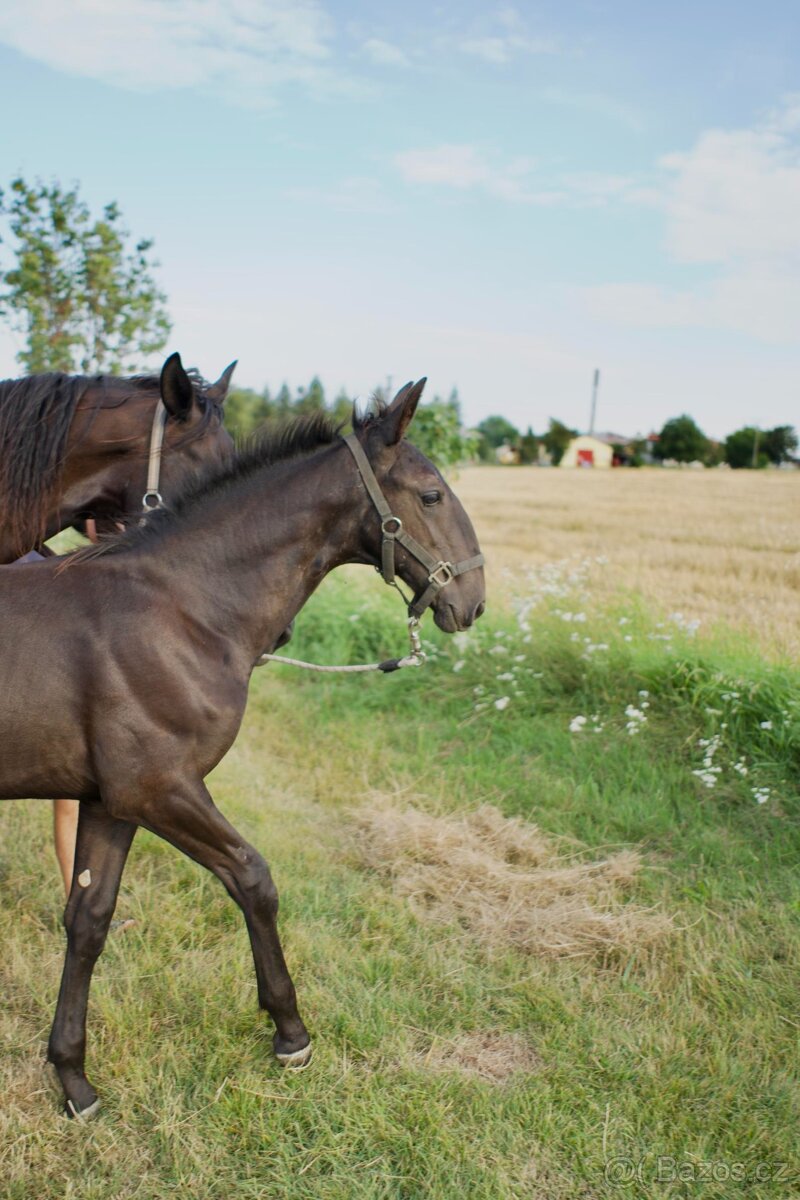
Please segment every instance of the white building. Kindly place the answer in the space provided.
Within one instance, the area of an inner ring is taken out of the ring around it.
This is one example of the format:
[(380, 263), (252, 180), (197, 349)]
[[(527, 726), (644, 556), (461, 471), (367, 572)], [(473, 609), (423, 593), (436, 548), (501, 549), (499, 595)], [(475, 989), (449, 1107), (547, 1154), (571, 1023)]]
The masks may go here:
[(567, 447), (559, 465), (568, 468), (581, 467), (611, 468), (613, 462), (614, 452), (611, 444), (590, 435), (580, 435), (572, 440)]

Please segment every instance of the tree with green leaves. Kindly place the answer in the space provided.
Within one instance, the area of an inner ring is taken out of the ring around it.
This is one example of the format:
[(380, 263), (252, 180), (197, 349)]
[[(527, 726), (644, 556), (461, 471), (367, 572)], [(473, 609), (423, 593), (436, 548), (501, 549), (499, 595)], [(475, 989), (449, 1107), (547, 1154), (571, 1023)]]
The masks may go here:
[(323, 412), (326, 408), (324, 389), (318, 376), (314, 376), (308, 388), (299, 388), (297, 398), (294, 404), (294, 411), (301, 415), (310, 415), (316, 412)]
[(496, 462), (496, 450), (506, 444), (516, 447), (520, 435), (516, 427), (504, 417), (497, 415), (493, 415), (484, 419), (477, 427), (477, 431), (480, 436), (478, 451), (481, 460), (487, 462)]
[(242, 439), (252, 433), (265, 421), (275, 415), (275, 405), (266, 386), (261, 393), (249, 388), (237, 387), (229, 389), (224, 408), (224, 420), (226, 428), (236, 439)]
[(334, 400), (331, 407), (331, 412), (335, 420), (344, 426), (349, 426), (352, 418), (353, 408), (353, 400), (348, 394), (343, 386), (339, 391)]
[(476, 438), (463, 430), (462, 426), (458, 394), (454, 388), (447, 401), (435, 396), (431, 402), (420, 404), (409, 432), (409, 440), (442, 470), (447, 470), (476, 456)]
[(687, 413), (666, 422), (661, 430), (654, 452), (655, 456), (662, 460), (673, 460), (681, 462), (705, 461), (709, 451), (709, 440), (696, 423)]
[(578, 436), (578, 432), (556, 419), (550, 417), (548, 429), (541, 440), (554, 466), (559, 464), (569, 443)]
[(763, 449), (770, 462), (776, 465), (792, 459), (798, 447), (798, 437), (794, 427), (787, 425), (783, 425), (764, 432), (762, 440)]
[(793, 427), (786, 425), (764, 431), (750, 425), (735, 431), (725, 439), (725, 461), (734, 468), (743, 468), (764, 467), (770, 464), (777, 465), (792, 458), (798, 444), (797, 436)]
[(725, 462), (733, 468), (741, 468), (764, 467), (768, 465), (769, 460), (763, 449), (762, 443), (763, 433), (757, 428), (749, 426), (740, 429), (727, 436), (725, 440)]
[(0, 192), (0, 215), (6, 218), (5, 262), (0, 257), (0, 313), (26, 341), (16, 358), (29, 373), (57, 370), (118, 373), (138, 368), (148, 356), (164, 348), (171, 328), (165, 306), (166, 298), (152, 277), (151, 240), (132, 242), (116, 203), (106, 205), (101, 216), (95, 219), (75, 188), (65, 190), (59, 183), (30, 185), (21, 178), (13, 179), (7, 194)]
[(528, 426), (527, 432), (519, 438), (518, 447), (519, 461), (521, 465), (530, 465), (538, 462), (539, 452), (539, 438), (534, 434), (531, 426)]

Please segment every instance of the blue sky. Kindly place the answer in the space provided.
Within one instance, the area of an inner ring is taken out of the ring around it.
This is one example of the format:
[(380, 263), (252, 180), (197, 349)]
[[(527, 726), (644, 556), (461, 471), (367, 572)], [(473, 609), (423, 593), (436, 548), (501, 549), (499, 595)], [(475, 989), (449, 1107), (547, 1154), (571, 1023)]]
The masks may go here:
[[(270, 0), (29, 0), (0, 9), (1, 185), (17, 173), (74, 183), (94, 208), (117, 199), (134, 234), (154, 237), (174, 327), (169, 345), (211, 377), (238, 356), (237, 381), (255, 387), (305, 383), (317, 372), (329, 390), (365, 394), (389, 376), (396, 384), (427, 373), (432, 395), (457, 387), (469, 422), (495, 412), (540, 431), (551, 415), (585, 428), (593, 367), (602, 369), (598, 427), (633, 435), (686, 410), (717, 437), (744, 423), (797, 423), (800, 391), (800, 12), (794, 0), (743, 3), (565, 0), (558, 4), (274, 2)], [(0, 329), (0, 375), (16, 375), (14, 338)]]

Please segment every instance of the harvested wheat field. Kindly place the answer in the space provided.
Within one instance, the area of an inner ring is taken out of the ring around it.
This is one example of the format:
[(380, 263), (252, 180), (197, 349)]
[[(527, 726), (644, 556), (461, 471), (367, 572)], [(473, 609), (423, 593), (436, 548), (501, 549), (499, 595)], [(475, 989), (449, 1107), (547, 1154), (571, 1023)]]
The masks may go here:
[(489, 581), (499, 585), (502, 568), (517, 569), (570, 557), (604, 556), (610, 564), (593, 583), (593, 592), (636, 591), (657, 610), (680, 611), (690, 620), (700, 620), (703, 626), (724, 624), (749, 633), (763, 649), (796, 655), (800, 650), (800, 472), (644, 469), (604, 471), (566, 471), (555, 469), (477, 467), (464, 470), (455, 485), (474, 521), (489, 562)]

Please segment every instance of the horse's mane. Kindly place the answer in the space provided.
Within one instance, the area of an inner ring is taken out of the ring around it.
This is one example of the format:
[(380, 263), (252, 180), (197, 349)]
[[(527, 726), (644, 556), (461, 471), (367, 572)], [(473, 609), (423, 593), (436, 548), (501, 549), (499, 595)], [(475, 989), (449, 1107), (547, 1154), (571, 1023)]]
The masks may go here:
[[(293, 459), (306, 456), (335, 442), (343, 427), (324, 411), (312, 414), (300, 416), (279, 424), (267, 425), (240, 443), (231, 457), (196, 476), (173, 501), (169, 509), (164, 508), (151, 513), (143, 524), (129, 527), (124, 533), (101, 537), (96, 544), (80, 548), (65, 559), (65, 566), (124, 551), (157, 540), (166, 532), (180, 526), (189, 515), (201, 514), (209, 500), (268, 467)], [(371, 423), (371, 415), (364, 418), (354, 414), (354, 428), (361, 428)]]
[(21, 555), (44, 537), (46, 520), (59, 484), (68, 434), (77, 404), (92, 382), (89, 377), (51, 373), (0, 382), (0, 511)]
[[(57, 505), (69, 431), (78, 405), (91, 388), (97, 391), (94, 410), (106, 406), (111, 398), (115, 405), (143, 392), (159, 392), (159, 378), (156, 374), (128, 377), (71, 375), (55, 372), (0, 382), (0, 519), (9, 530), (21, 556), (44, 538), (49, 513)], [(207, 383), (193, 370), (189, 375), (203, 414), (184, 441), (202, 436), (215, 412), (222, 418), (219, 406), (207, 400)]]

